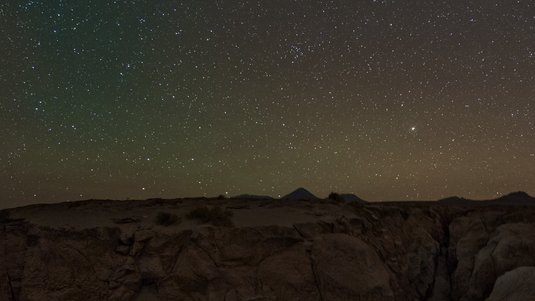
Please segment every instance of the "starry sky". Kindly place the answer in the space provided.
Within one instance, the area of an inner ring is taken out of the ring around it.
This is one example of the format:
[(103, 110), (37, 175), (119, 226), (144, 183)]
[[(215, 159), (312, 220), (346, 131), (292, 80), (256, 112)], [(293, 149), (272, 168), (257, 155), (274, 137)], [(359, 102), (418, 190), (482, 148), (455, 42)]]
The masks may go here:
[(352, 192), (367, 200), (425, 200), (457, 195), (473, 198), (488, 198), (520, 189), (535, 195), (535, 4), (528, 0), (433, 1), (369, 0), (315, 1), (283, 0), (141, 1), (9, 0), (0, 2), (0, 207), (90, 198), (137, 199), (251, 193), (278, 196), (302, 186), (323, 197), (331, 191)]

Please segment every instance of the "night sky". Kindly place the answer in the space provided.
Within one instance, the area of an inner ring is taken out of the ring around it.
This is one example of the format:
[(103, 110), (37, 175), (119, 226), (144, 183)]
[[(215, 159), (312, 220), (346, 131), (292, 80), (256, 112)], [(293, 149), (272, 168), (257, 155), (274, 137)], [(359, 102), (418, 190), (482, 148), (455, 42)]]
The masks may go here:
[(6, 0), (0, 6), (0, 207), (24, 205), (30, 203), (99, 198), (135, 198), (234, 195), (242, 193), (280, 195), (302, 186), (323, 197), (332, 191), (353, 192), (367, 200), (425, 200), (457, 195), (473, 198), (489, 198), (520, 189), (535, 195), (535, 4), (531, 1), (379, 1), (297, 1), (281, 0), (235, 1), (231, 0), (193, 1)]

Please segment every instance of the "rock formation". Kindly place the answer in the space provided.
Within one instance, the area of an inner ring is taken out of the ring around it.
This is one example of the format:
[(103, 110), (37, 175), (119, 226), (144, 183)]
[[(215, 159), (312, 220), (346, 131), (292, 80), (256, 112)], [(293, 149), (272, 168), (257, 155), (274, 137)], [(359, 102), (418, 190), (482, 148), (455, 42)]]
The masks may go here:
[[(94, 201), (31, 206), (4, 211), (0, 224), (0, 300), (363, 300), (454, 300), (459, 301), (534, 300), (535, 270), (535, 208), (507, 206), (445, 206), (434, 203), (411, 204), (365, 205), (327, 201), (241, 200), (192, 199), (188, 200), (110, 201)], [(193, 210), (200, 212), (218, 212), (201, 220), (190, 217)], [(213, 226), (212, 218), (229, 218), (228, 226)], [(173, 218), (165, 225), (154, 222), (163, 212)]]

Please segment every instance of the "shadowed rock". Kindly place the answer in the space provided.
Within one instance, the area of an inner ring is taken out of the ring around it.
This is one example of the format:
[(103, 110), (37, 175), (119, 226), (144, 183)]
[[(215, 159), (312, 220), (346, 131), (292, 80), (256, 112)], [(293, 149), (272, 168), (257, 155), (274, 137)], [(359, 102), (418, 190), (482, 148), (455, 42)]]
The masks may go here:
[[(270, 201), (244, 200), (184, 199), (179, 201), (156, 202), (152, 201), (106, 202), (95, 201), (33, 206), (11, 209), (0, 222), (0, 300), (313, 300), (397, 300), (468, 301), (533, 300), (535, 254), (535, 207), (497, 206), (442, 206), (435, 203), (412, 204), (400, 203), (354, 205), (348, 202)], [(234, 227), (201, 222), (187, 217), (196, 209), (204, 207), (233, 212), (227, 216)], [(156, 222), (163, 211), (182, 221), (163, 225)], [(135, 223), (117, 223), (117, 218), (128, 218), (128, 214), (137, 219)]]

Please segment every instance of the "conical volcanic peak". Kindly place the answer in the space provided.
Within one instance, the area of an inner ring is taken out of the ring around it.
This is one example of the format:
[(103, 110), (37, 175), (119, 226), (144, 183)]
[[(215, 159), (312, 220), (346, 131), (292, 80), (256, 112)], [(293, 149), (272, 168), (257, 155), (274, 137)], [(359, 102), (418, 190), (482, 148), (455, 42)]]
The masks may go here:
[(320, 199), (304, 188), (299, 188), (294, 191), (290, 193), (283, 197), (281, 198), (284, 200), (315, 200)]

